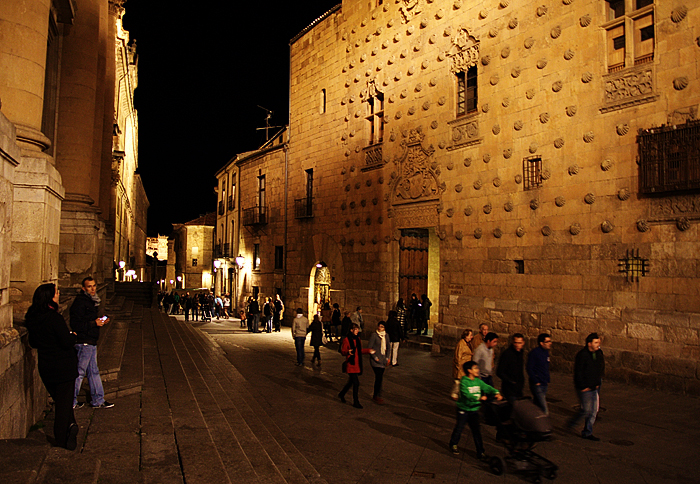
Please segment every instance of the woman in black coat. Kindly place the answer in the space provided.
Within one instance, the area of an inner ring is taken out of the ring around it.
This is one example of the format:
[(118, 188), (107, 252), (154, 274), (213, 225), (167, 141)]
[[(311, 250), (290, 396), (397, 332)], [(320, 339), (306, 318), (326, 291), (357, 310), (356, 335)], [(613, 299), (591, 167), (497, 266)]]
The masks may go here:
[(75, 349), (76, 335), (70, 331), (64, 319), (58, 312), (59, 290), (54, 284), (41, 284), (34, 292), (32, 304), (25, 315), (25, 325), (28, 331), (29, 344), (38, 351), (38, 370), (43, 383), (54, 401), (55, 418), (54, 423), (54, 433), (56, 445), (73, 451), (77, 446), (77, 437), (78, 429), (72, 408), (78, 363), (77, 354)]
[(323, 326), (321, 321), (318, 315), (314, 315), (312, 322), (309, 326), (309, 330), (311, 334), (310, 342), (310, 346), (314, 347), (314, 353), (311, 362), (312, 366), (316, 358), (317, 360), (317, 366), (320, 367), (321, 365), (321, 359), (319, 347), (323, 345)]

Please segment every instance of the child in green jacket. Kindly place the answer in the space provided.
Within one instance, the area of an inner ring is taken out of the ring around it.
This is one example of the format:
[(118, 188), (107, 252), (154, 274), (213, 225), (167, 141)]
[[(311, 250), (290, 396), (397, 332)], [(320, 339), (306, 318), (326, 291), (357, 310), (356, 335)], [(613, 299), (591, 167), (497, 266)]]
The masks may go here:
[(502, 400), (502, 397), (498, 391), (478, 378), (479, 374), (479, 368), (476, 362), (472, 361), (464, 362), (463, 368), (466, 375), (460, 379), (460, 394), (457, 403), (457, 420), (449, 444), (452, 453), (456, 455), (459, 454), (458, 445), (463, 430), (466, 424), (468, 424), (472, 433), (476, 448), (477, 459), (484, 459), (484, 452), (483, 443), (480, 430), (479, 409), (481, 405), (481, 401), (485, 401), (488, 395), (494, 395), (497, 400)]

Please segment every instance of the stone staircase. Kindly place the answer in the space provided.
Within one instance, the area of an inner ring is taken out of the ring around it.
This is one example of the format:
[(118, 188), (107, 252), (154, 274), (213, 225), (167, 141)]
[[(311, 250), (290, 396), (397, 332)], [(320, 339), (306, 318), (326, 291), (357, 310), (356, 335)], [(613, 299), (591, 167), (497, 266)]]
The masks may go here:
[(53, 424), (51, 411), (26, 440), (0, 441), (0, 482), (35, 484), (77, 482), (124, 483), (237, 483), (322, 484), (326, 482), (256, 401), (256, 393), (209, 336), (191, 325), (162, 313), (155, 307), (144, 307), (139, 299), (117, 289), (107, 302), (106, 311), (113, 319), (111, 327), (100, 336), (98, 356), (107, 399), (116, 403), (113, 409), (94, 409), (88, 406), (75, 411), (80, 428), (77, 451), (73, 452), (50, 446)]

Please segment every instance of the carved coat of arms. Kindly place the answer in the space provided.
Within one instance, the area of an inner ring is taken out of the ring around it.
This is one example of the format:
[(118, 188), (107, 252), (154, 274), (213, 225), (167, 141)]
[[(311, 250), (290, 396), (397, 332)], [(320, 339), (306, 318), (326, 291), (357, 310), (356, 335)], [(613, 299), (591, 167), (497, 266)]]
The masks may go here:
[(476, 66), (479, 60), (479, 41), (469, 28), (460, 27), (452, 38), (450, 49), (446, 52), (446, 56), (450, 58), (450, 68), (452, 73), (465, 72), (471, 67)]
[(402, 23), (406, 23), (410, 21), (414, 17), (421, 12), (420, 0), (402, 0), (402, 4), (399, 9), (401, 13), (402, 17)]
[(394, 197), (394, 203), (399, 203), (435, 199), (445, 190), (445, 182), (440, 183), (437, 165), (431, 158), (435, 151), (431, 145), (427, 150), (421, 145), (424, 138), (421, 128), (409, 130), (401, 144), (404, 150), (403, 154), (396, 159), (395, 163), (399, 165), (398, 175), (395, 180), (393, 193)]

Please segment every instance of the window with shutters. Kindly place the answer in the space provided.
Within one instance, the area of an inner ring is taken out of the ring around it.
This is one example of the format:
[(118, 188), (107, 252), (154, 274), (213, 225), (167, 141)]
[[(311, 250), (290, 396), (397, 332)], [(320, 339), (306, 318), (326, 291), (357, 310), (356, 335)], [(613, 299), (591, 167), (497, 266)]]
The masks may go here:
[(653, 62), (655, 45), (654, 12), (654, 0), (605, 0), (606, 8), (606, 22), (603, 26), (606, 31), (607, 68), (609, 73), (617, 72), (630, 67)]

